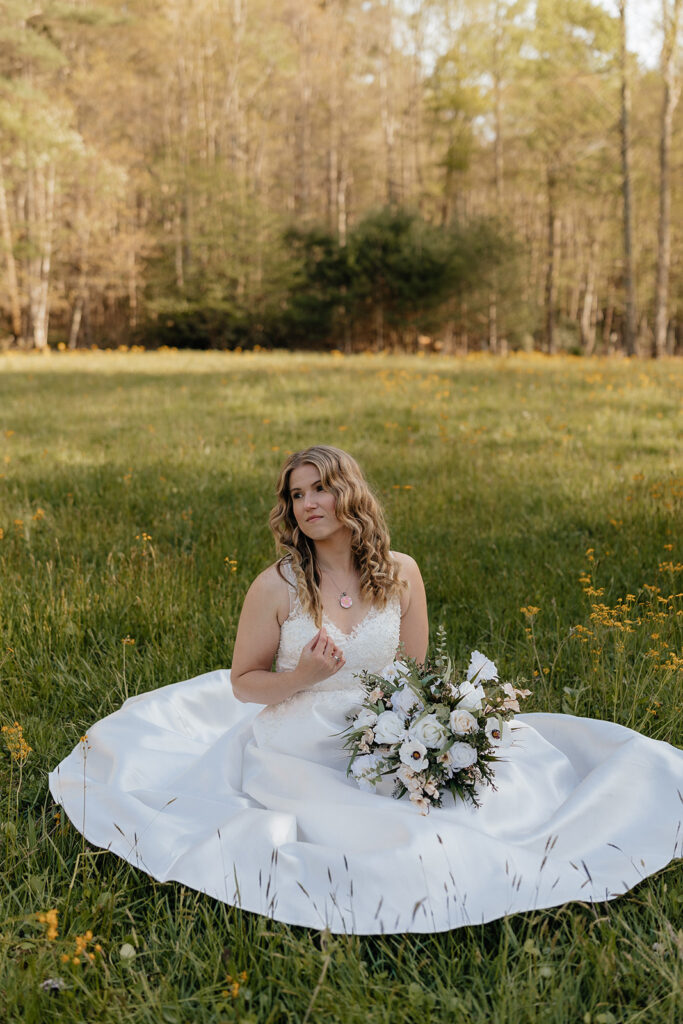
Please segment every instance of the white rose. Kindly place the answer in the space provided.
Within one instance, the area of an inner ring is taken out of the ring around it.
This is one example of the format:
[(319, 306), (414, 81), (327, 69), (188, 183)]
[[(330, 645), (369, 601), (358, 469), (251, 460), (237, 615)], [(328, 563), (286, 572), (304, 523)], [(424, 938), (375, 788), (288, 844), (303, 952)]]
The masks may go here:
[(450, 713), (449, 724), (452, 731), (455, 735), (465, 735), (476, 732), (479, 728), (477, 720), (471, 712), (458, 707)]
[(511, 742), (512, 738), (510, 726), (506, 721), (501, 722), (495, 717), (491, 717), (487, 721), (485, 729), (486, 735), (490, 743), (495, 747), (506, 746)]
[(481, 712), (485, 698), (485, 695), (482, 687), (467, 680), (459, 684), (454, 690), (454, 695), (458, 701), (458, 708), (476, 713)]
[(370, 780), (372, 776), (377, 776), (381, 767), (383, 758), (375, 754), (365, 754), (355, 758), (351, 766), (351, 772), (360, 788), (366, 790), (373, 790), (374, 782)]
[(417, 740), (413, 739), (408, 739), (404, 741), (399, 749), (399, 756), (402, 763), (411, 768), (414, 772), (418, 772), (427, 766), (427, 749), (425, 745)]
[(486, 656), (477, 650), (472, 652), (469, 666), (467, 672), (467, 677), (468, 681), (473, 681), (476, 679), (477, 683), (498, 679), (498, 672), (494, 663), (489, 660)]
[(455, 742), (446, 753), (448, 756), (447, 767), (454, 771), (470, 767), (477, 762), (477, 752), (475, 748), (469, 744), (464, 742)]
[(422, 743), (427, 747), (433, 749), (438, 749), (447, 741), (448, 737), (447, 733), (444, 727), (434, 714), (429, 714), (418, 720), (408, 731), (408, 736)]
[(375, 738), (375, 742), (382, 744), (386, 743), (391, 744), (395, 743), (404, 738), (406, 734), (403, 717), (392, 711), (384, 711), (378, 717), (374, 728)]
[(422, 705), (417, 696), (411, 688), (404, 683), (400, 688), (395, 691), (391, 696), (392, 708), (401, 715), (406, 716), (410, 713), (413, 708), (417, 707), (422, 711)]
[(402, 677), (408, 673), (407, 665), (399, 661), (394, 661), (385, 667), (379, 674), (384, 679), (389, 682), (395, 683), (400, 677)]
[(367, 728), (374, 726), (377, 720), (377, 714), (369, 709), (363, 708), (354, 720), (353, 727), (354, 729)]

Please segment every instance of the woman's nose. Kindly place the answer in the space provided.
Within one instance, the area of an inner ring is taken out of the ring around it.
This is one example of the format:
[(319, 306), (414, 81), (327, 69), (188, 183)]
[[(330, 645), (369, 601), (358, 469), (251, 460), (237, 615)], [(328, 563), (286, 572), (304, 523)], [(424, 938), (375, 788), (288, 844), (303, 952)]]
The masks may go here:
[(311, 508), (316, 506), (317, 502), (317, 496), (316, 492), (311, 492), (305, 495), (304, 502), (305, 508)]

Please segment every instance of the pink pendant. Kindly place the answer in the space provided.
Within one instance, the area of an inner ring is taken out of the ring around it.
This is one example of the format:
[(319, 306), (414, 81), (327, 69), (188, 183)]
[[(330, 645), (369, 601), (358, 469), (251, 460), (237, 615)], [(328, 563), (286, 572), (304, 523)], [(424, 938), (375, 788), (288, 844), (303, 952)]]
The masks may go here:
[(344, 592), (339, 598), (339, 602), (342, 608), (347, 609), (352, 607), (353, 601), (351, 597)]

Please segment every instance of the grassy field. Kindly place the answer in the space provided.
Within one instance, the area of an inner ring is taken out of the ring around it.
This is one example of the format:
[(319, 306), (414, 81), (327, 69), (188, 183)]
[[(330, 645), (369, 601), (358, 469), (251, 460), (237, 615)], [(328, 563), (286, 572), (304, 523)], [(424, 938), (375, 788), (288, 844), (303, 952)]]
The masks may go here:
[[(116, 708), (126, 696), (229, 664), (240, 605), (251, 578), (274, 557), (266, 522), (279, 466), (286, 452), (318, 441), (340, 445), (356, 455), (386, 506), (394, 547), (415, 555), (426, 579), (432, 630), (442, 621), (458, 658), (477, 646), (494, 658), (505, 676), (526, 675), (534, 692), (525, 710), (562, 710), (616, 721), (683, 746), (680, 640), (682, 608), (680, 531), (683, 479), (677, 423), (683, 374), (680, 364), (517, 356), (502, 360), (317, 355), (94, 352), (50, 357), (0, 355), (0, 725), (19, 723), (32, 752), (0, 750), (2, 875), (0, 881), (0, 1019), (4, 1021), (191, 1022), (492, 1022), (675, 1023), (683, 1012), (683, 879), (679, 861), (611, 904), (575, 904), (433, 936), (331, 937), (241, 913), (176, 884), (160, 885), (109, 854), (92, 849), (59, 814), (47, 791), (46, 775), (94, 721)], [(40, 985), (60, 977), (65, 987), (50, 995)]]

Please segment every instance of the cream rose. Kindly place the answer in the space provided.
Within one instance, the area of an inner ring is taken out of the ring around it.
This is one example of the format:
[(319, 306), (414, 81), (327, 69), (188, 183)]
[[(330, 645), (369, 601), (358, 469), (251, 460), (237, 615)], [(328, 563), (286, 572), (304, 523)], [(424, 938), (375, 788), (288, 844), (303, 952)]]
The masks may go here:
[(384, 711), (378, 716), (377, 721), (374, 727), (375, 738), (375, 742), (382, 744), (393, 744), (404, 738), (406, 734), (403, 717), (392, 711)]
[(438, 749), (447, 741), (448, 735), (445, 728), (437, 718), (435, 714), (429, 714), (418, 720), (408, 731), (408, 735), (411, 739), (415, 739), (422, 743), (427, 747), (433, 749)]
[(449, 720), (449, 724), (452, 732), (456, 735), (466, 735), (479, 731), (478, 721), (473, 714), (468, 710), (463, 710), (459, 707), (451, 712)]

